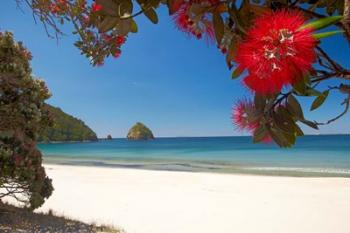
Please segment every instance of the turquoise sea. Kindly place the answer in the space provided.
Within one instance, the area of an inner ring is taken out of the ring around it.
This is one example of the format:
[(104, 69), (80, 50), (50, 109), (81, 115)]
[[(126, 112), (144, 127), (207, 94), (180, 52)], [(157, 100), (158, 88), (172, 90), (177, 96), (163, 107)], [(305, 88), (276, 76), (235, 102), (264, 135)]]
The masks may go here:
[(273, 175), (300, 176), (333, 176), (350, 177), (350, 135), (324, 135), (322, 136), (306, 136), (299, 138), (295, 147), (290, 149), (282, 149), (272, 144), (252, 144), (251, 137), (207, 137), (161, 138), (149, 141), (129, 141), (125, 139), (101, 140), (97, 142), (69, 143), (42, 144), (38, 145), (44, 154), (44, 163), (120, 167), (145, 169), (213, 172), (228, 173), (258, 174)]

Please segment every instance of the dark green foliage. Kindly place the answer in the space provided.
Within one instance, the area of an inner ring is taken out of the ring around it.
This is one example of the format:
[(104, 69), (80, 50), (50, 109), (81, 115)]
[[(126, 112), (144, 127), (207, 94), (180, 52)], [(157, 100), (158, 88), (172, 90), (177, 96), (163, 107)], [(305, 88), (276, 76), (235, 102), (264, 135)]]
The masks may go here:
[(127, 135), (127, 138), (130, 140), (143, 140), (154, 139), (154, 137), (152, 131), (147, 127), (143, 124), (139, 122), (137, 122), (129, 131)]
[(46, 175), (44, 167), (42, 165), (42, 155), (36, 146), (37, 133), (51, 123), (48, 110), (44, 103), (45, 100), (51, 96), (43, 81), (35, 79), (31, 76), (31, 70), (29, 62), (31, 59), (31, 55), (21, 44), (14, 41), (12, 34), (8, 32), (4, 33), (0, 33), (0, 189), (0, 198), (10, 196), (25, 204), (27, 206), (33, 209), (42, 205), (45, 199), (51, 195), (53, 188), (50, 180)]
[(64, 112), (59, 108), (48, 105), (47, 106), (54, 122), (52, 126), (44, 130), (39, 137), (39, 141), (47, 142), (58, 141), (93, 141), (97, 140), (96, 133), (89, 128), (83, 121), (72, 116)]

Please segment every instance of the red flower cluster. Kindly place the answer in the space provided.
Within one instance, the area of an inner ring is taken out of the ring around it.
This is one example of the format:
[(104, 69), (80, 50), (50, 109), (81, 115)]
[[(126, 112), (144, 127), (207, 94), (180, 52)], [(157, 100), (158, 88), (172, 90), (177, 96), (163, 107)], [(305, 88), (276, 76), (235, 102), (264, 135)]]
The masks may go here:
[[(253, 102), (248, 100), (240, 100), (235, 106), (232, 113), (232, 118), (233, 122), (237, 127), (240, 130), (246, 130), (253, 134), (256, 129), (260, 126), (259, 119), (256, 119), (255, 114), (255, 107)], [(267, 143), (272, 141), (271, 137), (267, 134), (264, 139), (261, 141)]]
[(16, 154), (13, 155), (13, 160), (16, 166), (20, 166), (23, 161), (22, 157), (20, 155)]
[(283, 86), (293, 84), (302, 78), (304, 74), (311, 70), (316, 57), (314, 49), (317, 41), (313, 38), (311, 29), (300, 29), (305, 22), (304, 18), (300, 12), (294, 11), (281, 10), (272, 13), (268, 13), (256, 19), (253, 27), (248, 31), (246, 39), (238, 46), (237, 55), (235, 59), (240, 68), (248, 70), (249, 74), (245, 77), (244, 82), (249, 88), (258, 93), (264, 95), (273, 94), (279, 92)]
[(103, 9), (102, 5), (100, 5), (95, 2), (93, 2), (93, 4), (91, 6), (91, 12), (97, 12), (102, 10)]
[(201, 38), (204, 33), (207, 37), (211, 39), (214, 37), (214, 33), (213, 26), (211, 21), (205, 13), (201, 15), (196, 15), (191, 11), (191, 7), (195, 4), (200, 5), (203, 7), (209, 7), (215, 4), (219, 3), (219, 0), (206, 0), (202, 1), (198, 0), (187, 0), (189, 1), (182, 0), (174, 1), (172, 8), (175, 13), (173, 18), (178, 28), (182, 31), (189, 34), (194, 36), (199, 39)]
[[(125, 36), (117, 36), (115, 40), (115, 43), (117, 47), (121, 47), (125, 42), (126, 40)], [(116, 50), (118, 51), (114, 52), (113, 57), (118, 58), (121, 56), (121, 50)]]
[(124, 36), (117, 36), (115, 37), (111, 35), (106, 34), (102, 34), (102, 37), (104, 41), (108, 43), (113, 42), (114, 45), (119, 47), (123, 45), (126, 41), (126, 37)]
[(117, 36), (116, 41), (116, 45), (119, 46), (123, 45), (124, 44), (126, 40), (125, 36)]
[(237, 103), (233, 109), (232, 118), (233, 122), (237, 127), (238, 129), (243, 130), (248, 130), (250, 131), (255, 129), (258, 125), (256, 122), (251, 120), (251, 117), (254, 112), (254, 104), (250, 101), (246, 100), (242, 100), (238, 102)]
[(121, 55), (121, 51), (119, 50), (117, 50), (113, 55), (114, 58), (119, 58)]
[(49, 5), (49, 9), (53, 14), (57, 14), (61, 13), (68, 8), (68, 5), (67, 0), (56, 0)]
[[(111, 44), (109, 45), (113, 48), (111, 54), (114, 58), (118, 58), (121, 56), (121, 52), (120, 48), (126, 41), (126, 37), (124, 36), (116, 36), (106, 34), (102, 34), (102, 37), (105, 42)], [(104, 64), (99, 64), (102, 65)]]

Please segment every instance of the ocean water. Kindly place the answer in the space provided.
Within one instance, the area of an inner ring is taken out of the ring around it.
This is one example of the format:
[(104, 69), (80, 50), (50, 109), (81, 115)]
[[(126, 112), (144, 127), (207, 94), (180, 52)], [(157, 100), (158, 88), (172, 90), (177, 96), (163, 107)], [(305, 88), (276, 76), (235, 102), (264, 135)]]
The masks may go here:
[(204, 137), (182, 138), (159, 138), (149, 141), (129, 141), (125, 139), (101, 140), (97, 142), (40, 144), (39, 147), (43, 153), (45, 163), (102, 166), (148, 169), (202, 172), (236, 173), (290, 176), (331, 176), (350, 177), (350, 135), (323, 135), (321, 136), (305, 136), (298, 139), (295, 147), (288, 149), (282, 149), (273, 144), (253, 144), (250, 137)]

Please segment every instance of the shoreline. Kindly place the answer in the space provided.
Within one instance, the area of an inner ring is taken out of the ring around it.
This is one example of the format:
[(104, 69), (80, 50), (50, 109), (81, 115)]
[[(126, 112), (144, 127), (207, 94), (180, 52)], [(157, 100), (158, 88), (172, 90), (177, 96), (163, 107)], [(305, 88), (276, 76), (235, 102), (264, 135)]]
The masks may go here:
[(124, 169), (132, 169), (156, 171), (192, 172), (195, 173), (225, 174), (249, 175), (287, 177), (313, 177), (317, 178), (326, 177), (350, 178), (350, 169), (311, 167), (269, 167), (251, 166), (235, 164), (228, 164), (223, 162), (219, 163), (202, 161), (172, 161), (174, 162), (166, 161), (162, 162), (150, 161), (117, 161), (119, 160), (112, 161), (100, 160), (64, 159), (60, 158), (56, 160), (51, 158), (47, 160), (45, 157), (43, 163), (46, 165), (78, 166)]
[(97, 139), (95, 140), (90, 140), (74, 141), (38, 141), (37, 144), (43, 144), (41, 145), (50, 144), (66, 144), (81, 143), (90, 143), (97, 142), (103, 139)]
[(335, 233), (350, 232), (350, 226), (347, 218), (350, 214), (350, 179), (344, 178), (314, 178), (246, 175), (191, 172), (162, 171), (135, 169), (58, 165), (44, 164), (48, 176), (53, 179), (54, 193), (38, 211), (47, 212), (50, 208), (56, 213), (86, 222), (111, 225), (123, 229), (128, 233), (193, 233), (197, 232), (206, 233), (225, 233), (229, 232), (252, 233), (258, 232), (264, 233), (279, 232), (290, 233), (294, 232), (307, 233), (311, 232), (326, 233), (331, 232)]

